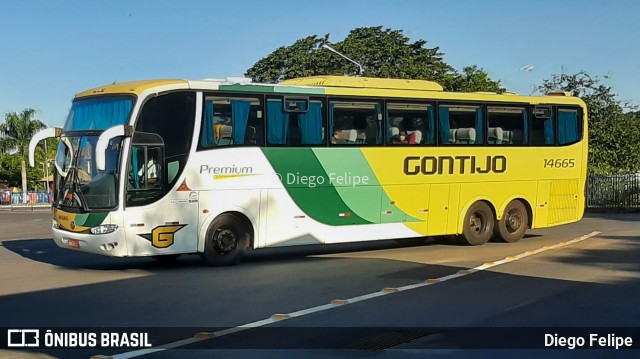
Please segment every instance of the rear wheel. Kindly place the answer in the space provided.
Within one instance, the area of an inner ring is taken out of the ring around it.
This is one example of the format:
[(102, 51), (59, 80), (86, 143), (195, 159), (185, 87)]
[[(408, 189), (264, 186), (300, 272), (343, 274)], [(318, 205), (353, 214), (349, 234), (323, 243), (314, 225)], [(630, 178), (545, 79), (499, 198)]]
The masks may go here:
[(492, 234), (495, 219), (492, 211), (488, 204), (484, 202), (475, 202), (468, 210), (464, 218), (463, 234), (458, 238), (461, 244), (468, 245), (481, 245), (487, 242), (490, 238)]
[(242, 221), (235, 216), (226, 214), (215, 219), (210, 226), (205, 237), (205, 247), (202, 256), (211, 266), (225, 266), (237, 264), (242, 258), (244, 251), (249, 240), (249, 233)]
[(526, 231), (528, 224), (528, 215), (525, 206), (519, 200), (514, 200), (509, 203), (506, 208), (502, 219), (496, 222), (494, 229), (494, 235), (498, 240), (509, 243), (514, 243), (522, 239)]

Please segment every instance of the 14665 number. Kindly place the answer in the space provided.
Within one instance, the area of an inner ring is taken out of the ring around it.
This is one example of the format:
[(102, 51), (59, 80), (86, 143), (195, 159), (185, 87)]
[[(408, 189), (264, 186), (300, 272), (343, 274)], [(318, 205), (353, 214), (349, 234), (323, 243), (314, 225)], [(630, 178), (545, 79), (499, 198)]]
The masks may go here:
[(575, 167), (575, 159), (544, 159), (544, 168), (571, 168)]

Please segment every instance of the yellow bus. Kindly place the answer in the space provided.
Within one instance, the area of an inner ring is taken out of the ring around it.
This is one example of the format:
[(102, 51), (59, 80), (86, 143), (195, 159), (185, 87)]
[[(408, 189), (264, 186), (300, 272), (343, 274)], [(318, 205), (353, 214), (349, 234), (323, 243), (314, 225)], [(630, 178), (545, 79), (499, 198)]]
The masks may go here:
[(444, 92), (442, 86), (430, 81), (330, 76), (319, 76), (284, 81), (279, 84), (257, 84), (241, 78), (210, 80), (157, 80), (120, 83), (95, 88), (76, 95), (64, 127), (45, 129), (31, 140), (30, 156), (39, 140), (54, 136), (61, 138), (55, 162), (55, 186), (53, 206), (53, 239), (62, 248), (119, 257), (146, 256), (170, 260), (182, 254), (200, 253), (210, 265), (237, 264), (245, 250), (267, 247), (447, 235), (465, 245), (480, 245), (492, 238), (506, 242), (520, 241), (527, 229), (553, 226), (578, 221), (583, 216), (587, 160), (587, 110), (584, 102), (563, 92), (534, 97), (512, 94)]

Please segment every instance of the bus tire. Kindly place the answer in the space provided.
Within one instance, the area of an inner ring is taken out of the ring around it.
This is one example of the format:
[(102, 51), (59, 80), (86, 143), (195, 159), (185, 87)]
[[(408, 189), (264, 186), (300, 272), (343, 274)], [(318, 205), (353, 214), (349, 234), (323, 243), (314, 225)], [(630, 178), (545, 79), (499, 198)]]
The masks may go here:
[(514, 200), (509, 203), (505, 209), (502, 219), (496, 222), (494, 228), (494, 236), (500, 241), (508, 243), (514, 243), (522, 239), (526, 231), (528, 224), (528, 215), (525, 207), (520, 200)]
[(481, 245), (487, 242), (491, 238), (495, 220), (493, 212), (487, 203), (480, 201), (475, 203), (470, 207), (465, 215), (463, 225), (463, 234), (458, 239), (462, 245)]
[(209, 265), (216, 266), (228, 266), (237, 264), (242, 258), (248, 242), (249, 233), (246, 229), (242, 221), (235, 216), (230, 214), (224, 214), (215, 219), (210, 225), (205, 238), (205, 247), (202, 256)]

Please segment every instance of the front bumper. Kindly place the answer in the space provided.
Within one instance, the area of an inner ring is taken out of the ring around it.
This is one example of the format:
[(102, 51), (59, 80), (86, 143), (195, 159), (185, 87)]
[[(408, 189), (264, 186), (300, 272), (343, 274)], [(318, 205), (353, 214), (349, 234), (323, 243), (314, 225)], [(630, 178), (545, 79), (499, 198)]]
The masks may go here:
[[(58, 247), (83, 252), (118, 257), (126, 257), (128, 254), (125, 237), (125, 232), (121, 227), (109, 234), (96, 235), (83, 233), (76, 233), (55, 228), (52, 228), (52, 232), (54, 241)], [(69, 245), (69, 240), (74, 240), (78, 242), (78, 247), (73, 247)]]

